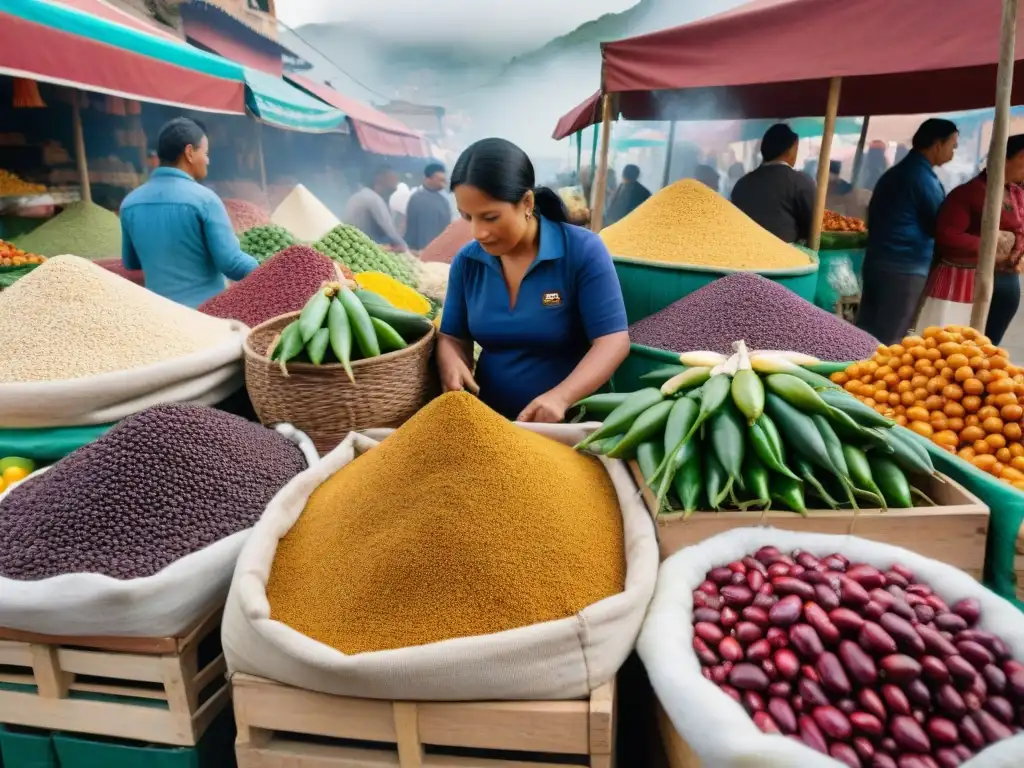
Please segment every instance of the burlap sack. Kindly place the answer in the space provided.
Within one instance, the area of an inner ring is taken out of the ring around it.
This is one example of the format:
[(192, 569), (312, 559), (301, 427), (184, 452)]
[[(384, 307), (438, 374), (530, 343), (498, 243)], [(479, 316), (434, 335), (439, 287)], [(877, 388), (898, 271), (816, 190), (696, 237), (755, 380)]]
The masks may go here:
[[(581, 698), (613, 677), (633, 647), (653, 591), (659, 557), (653, 524), (624, 462), (603, 460), (618, 493), (623, 517), (627, 572), (624, 592), (595, 603), (572, 617), (488, 635), (454, 639), (421, 646), (349, 656), (316, 641), (271, 618), (266, 586), (278, 543), (300, 516), (312, 491), (360, 453), (375, 447), (378, 441), (353, 433), (315, 466), (293, 479), (272, 501), (240, 553), (223, 620), (222, 640), (229, 671), (253, 674), (301, 688), (337, 695), (404, 700), (492, 700)], [(571, 445), (594, 428), (576, 425), (524, 426)]]

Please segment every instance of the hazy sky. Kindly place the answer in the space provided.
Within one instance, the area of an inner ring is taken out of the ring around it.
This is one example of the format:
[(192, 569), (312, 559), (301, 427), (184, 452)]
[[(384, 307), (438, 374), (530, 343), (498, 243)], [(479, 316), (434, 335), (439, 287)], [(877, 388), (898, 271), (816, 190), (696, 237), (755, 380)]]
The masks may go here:
[(638, 0), (345, 0), (277, 0), (276, 7), (279, 18), (288, 26), (295, 27), (312, 22), (353, 21), (385, 33), (393, 40), (485, 41), (517, 47), (544, 43), (552, 37), (569, 32), (580, 24), (610, 12), (622, 11), (636, 4)]

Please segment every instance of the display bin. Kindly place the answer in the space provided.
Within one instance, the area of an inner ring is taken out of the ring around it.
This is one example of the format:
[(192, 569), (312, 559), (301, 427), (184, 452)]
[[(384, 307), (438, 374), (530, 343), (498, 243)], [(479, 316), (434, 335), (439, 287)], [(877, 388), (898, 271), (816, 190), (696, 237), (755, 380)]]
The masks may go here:
[(696, 511), (686, 520), (682, 512), (657, 513), (656, 496), (646, 484), (635, 461), (630, 461), (630, 468), (656, 523), (660, 554), (663, 561), (679, 550), (713, 536), (739, 527), (766, 526), (799, 532), (854, 535), (867, 539), (902, 547), (957, 567), (981, 580), (985, 562), (986, 542), (990, 516), (989, 510), (981, 500), (951, 478), (945, 477), (945, 483), (931, 476), (918, 486), (939, 506), (908, 509), (809, 510), (806, 517), (790, 511)]
[(195, 746), (217, 716), (228, 708), (230, 689), (224, 677), (226, 666), (220, 643), (220, 609), (207, 615), (179, 637), (59, 637), (0, 628), (0, 724), (78, 733), (177, 746)]
[(855, 294), (841, 294), (835, 290), (829, 282), (829, 275), (833, 264), (844, 259), (849, 261), (852, 270), (857, 280), (858, 286), (862, 286), (862, 270), (865, 250), (861, 249), (843, 249), (839, 250), (819, 250), (819, 267), (816, 292), (814, 302), (818, 307), (830, 312), (835, 312), (840, 301), (851, 296), (858, 296), (860, 292), (859, 288)]
[(358, 766), (362, 768), (452, 768), (474, 766), (518, 768), (572, 764), (603, 768), (612, 768), (615, 763), (616, 690), (614, 680), (594, 690), (588, 699), (551, 701), (446, 702), (408, 702), (341, 697), (295, 688), (238, 672), (231, 677), (237, 730), (236, 755), (239, 768), (320, 768), (328, 766)]
[(8, 766), (8, 768), (58, 768), (58, 763), (50, 732), (5, 725), (0, 725), (0, 766)]
[[(662, 309), (676, 301), (721, 277), (738, 272), (751, 271), (672, 264), (617, 257), (613, 259), (621, 287), (626, 309), (628, 323), (632, 324)], [(753, 273), (777, 282), (807, 300), (813, 302), (817, 288), (818, 264), (816, 260), (807, 266), (781, 270), (766, 270)]]

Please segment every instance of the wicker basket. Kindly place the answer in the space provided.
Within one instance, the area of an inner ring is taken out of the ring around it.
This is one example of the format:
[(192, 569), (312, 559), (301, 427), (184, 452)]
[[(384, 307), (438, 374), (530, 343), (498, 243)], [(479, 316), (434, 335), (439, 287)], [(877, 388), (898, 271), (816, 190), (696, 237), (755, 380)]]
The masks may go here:
[(349, 432), (371, 428), (398, 428), (439, 392), (437, 374), (432, 359), (436, 331), (433, 327), (425, 336), (405, 349), (352, 363), (356, 383), (350, 382), (341, 364), (314, 365), (306, 363), (288, 364), (288, 376), (283, 375), (279, 363), (268, 359), (267, 352), (274, 338), (301, 313), (295, 312), (272, 319), (254, 328), (244, 343), (246, 385), (255, 410), (261, 422), (268, 427), (283, 422), (291, 423), (310, 437), (322, 456), (336, 447)]

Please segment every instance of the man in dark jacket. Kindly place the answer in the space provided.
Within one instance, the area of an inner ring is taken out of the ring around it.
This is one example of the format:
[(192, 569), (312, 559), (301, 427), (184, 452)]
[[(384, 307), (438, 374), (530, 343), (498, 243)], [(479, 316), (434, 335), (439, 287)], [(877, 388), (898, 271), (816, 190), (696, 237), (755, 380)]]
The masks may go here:
[(651, 192), (643, 185), (639, 183), (640, 170), (638, 166), (631, 164), (624, 167), (622, 171), (622, 182), (615, 190), (608, 208), (608, 213), (606, 217), (605, 226), (610, 225), (625, 217), (651, 196)]
[(448, 198), (443, 194), (447, 184), (445, 167), (438, 163), (430, 163), (425, 168), (422, 186), (413, 193), (409, 201), (406, 213), (405, 239), (411, 251), (421, 251), (445, 230), (452, 221), (452, 211)]
[(788, 125), (780, 123), (772, 126), (765, 133), (761, 143), (762, 164), (739, 180), (733, 188), (731, 199), (733, 203), (764, 228), (786, 242), (791, 243), (808, 239), (810, 231), (816, 190), (815, 181), (794, 169), (797, 157), (799, 137)]

